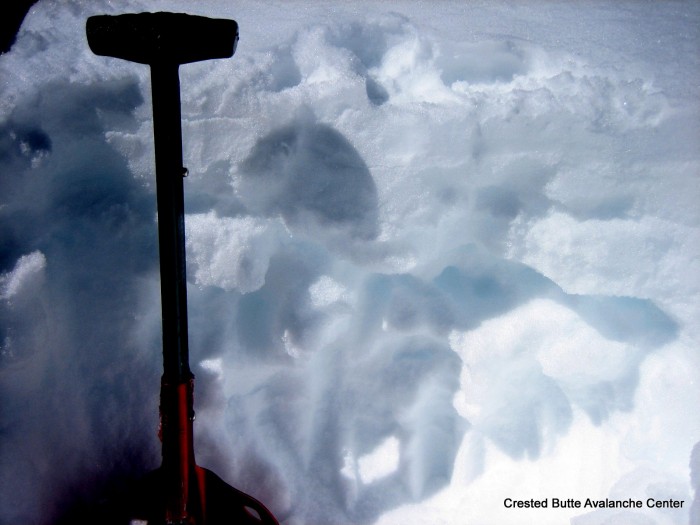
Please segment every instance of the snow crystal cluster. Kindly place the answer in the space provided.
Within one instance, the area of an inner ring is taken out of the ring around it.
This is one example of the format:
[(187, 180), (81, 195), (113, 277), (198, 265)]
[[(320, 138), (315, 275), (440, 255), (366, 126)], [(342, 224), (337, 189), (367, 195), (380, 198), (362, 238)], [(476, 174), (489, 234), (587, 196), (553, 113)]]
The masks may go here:
[[(83, 28), (88, 15), (163, 10), (237, 19), (242, 31), (235, 57), (181, 67), (184, 156), (190, 175), (185, 181), (191, 364), (196, 377), (196, 449), (198, 462), (267, 504), (284, 525), (543, 524), (699, 524), (700, 360), (700, 92), (700, 8), (694, 2), (319, 2), (41, 1), (32, 8), (11, 51), (0, 57), (0, 451), (0, 522), (48, 524), (79, 514), (81, 506), (158, 465), (157, 412), (160, 366), (160, 308), (149, 72), (145, 66), (91, 54)], [(503, 501), (552, 498), (684, 500), (679, 509), (511, 509)]]

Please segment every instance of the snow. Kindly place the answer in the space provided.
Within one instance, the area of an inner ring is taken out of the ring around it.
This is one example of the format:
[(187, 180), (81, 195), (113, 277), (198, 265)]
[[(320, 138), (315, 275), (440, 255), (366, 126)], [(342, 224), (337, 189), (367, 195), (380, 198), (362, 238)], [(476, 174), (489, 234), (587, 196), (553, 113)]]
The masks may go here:
[[(42, 0), (30, 10), (13, 49), (0, 57), (0, 425), (0, 522), (48, 524), (75, 516), (83, 504), (158, 465), (157, 417), (161, 330), (149, 68), (94, 55), (88, 50), (83, 25), (89, 15), (166, 10), (237, 19), (242, 35), (235, 57), (181, 67), (188, 271), (191, 365), (196, 375), (196, 459), (232, 484), (264, 501), (285, 525), (542, 524), (698, 524), (700, 358), (697, 351), (700, 335), (700, 98), (700, 9), (695, 2), (372, 2), (306, 1), (230, 2)], [(504, 499), (683, 499), (679, 509), (508, 509)]]
[(0, 294), (0, 298), (6, 301), (10, 301), (13, 296), (17, 296), (28, 293), (22, 289), (29, 286), (38, 278), (37, 275), (42, 273), (46, 264), (46, 259), (41, 252), (36, 251), (19, 258), (13, 270), (0, 276), (0, 283), (2, 291)]

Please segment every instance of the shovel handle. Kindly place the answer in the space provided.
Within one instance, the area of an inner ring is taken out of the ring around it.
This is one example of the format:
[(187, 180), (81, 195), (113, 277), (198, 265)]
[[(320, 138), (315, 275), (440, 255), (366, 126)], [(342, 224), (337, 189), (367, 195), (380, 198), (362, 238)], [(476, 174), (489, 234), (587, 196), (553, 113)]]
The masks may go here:
[(158, 12), (116, 15), (101, 15), (90, 17), (86, 25), (86, 33), (91, 50), (98, 55), (119, 58), (134, 62), (151, 65), (166, 62), (177, 64), (182, 64), (211, 59), (229, 58), (234, 54), (238, 39), (238, 26), (234, 20), (209, 18), (181, 13)]
[(188, 344), (184, 201), (182, 177), (187, 172), (183, 166), (180, 99), (179, 65), (192, 62), (233, 56), (238, 39), (238, 26), (234, 20), (213, 19), (178, 13), (141, 13), (113, 16), (106, 15), (90, 17), (86, 25), (88, 43), (93, 53), (150, 65), (151, 69), (160, 263), (164, 370), (161, 386), (161, 436), (163, 444), (163, 462), (161, 467), (150, 479), (158, 482), (149, 498), (137, 500), (135, 515), (153, 516), (154, 523), (162, 523), (163, 513), (167, 524), (217, 525), (227, 523), (243, 525), (278, 525), (277, 521), (262, 503), (229, 485), (209, 471), (196, 466), (194, 459), (193, 434), (193, 375), (189, 367)]

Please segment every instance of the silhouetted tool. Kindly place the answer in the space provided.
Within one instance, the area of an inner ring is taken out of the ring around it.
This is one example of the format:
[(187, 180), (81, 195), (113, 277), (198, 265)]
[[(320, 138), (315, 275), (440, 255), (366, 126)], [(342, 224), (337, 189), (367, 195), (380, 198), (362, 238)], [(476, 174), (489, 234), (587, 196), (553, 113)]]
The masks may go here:
[(146, 520), (149, 524), (188, 525), (245, 524), (277, 525), (277, 520), (259, 501), (227, 484), (212, 472), (195, 465), (193, 440), (193, 394), (194, 376), (189, 368), (183, 184), (182, 179), (187, 170), (183, 167), (179, 75), (179, 65), (203, 60), (232, 57), (238, 40), (238, 27), (236, 21), (162, 12), (89, 17), (86, 26), (88, 42), (93, 53), (149, 65), (151, 70), (157, 194), (158, 227), (160, 260), (164, 371), (161, 383), (160, 405), (162, 452), (162, 467), (148, 474), (124, 499), (122, 511), (131, 519)]

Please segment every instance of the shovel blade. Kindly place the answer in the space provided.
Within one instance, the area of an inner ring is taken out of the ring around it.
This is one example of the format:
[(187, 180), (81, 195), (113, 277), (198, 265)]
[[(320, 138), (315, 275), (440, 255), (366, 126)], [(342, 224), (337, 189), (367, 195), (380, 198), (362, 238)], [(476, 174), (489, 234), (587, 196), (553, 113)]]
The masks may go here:
[(109, 510), (105, 509), (110, 515), (109, 524), (188, 525), (280, 525), (272, 513), (258, 500), (228, 484), (210, 470), (197, 466), (192, 474), (196, 481), (193, 486), (190, 499), (190, 516), (181, 521), (169, 522), (166, 518), (166, 483), (164, 471), (159, 468), (149, 473), (132, 485), (122, 496), (111, 501)]

